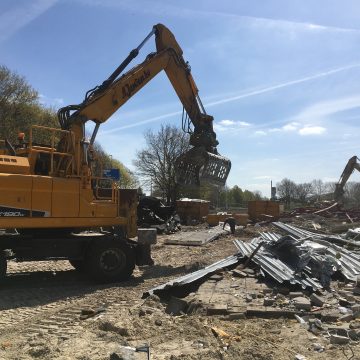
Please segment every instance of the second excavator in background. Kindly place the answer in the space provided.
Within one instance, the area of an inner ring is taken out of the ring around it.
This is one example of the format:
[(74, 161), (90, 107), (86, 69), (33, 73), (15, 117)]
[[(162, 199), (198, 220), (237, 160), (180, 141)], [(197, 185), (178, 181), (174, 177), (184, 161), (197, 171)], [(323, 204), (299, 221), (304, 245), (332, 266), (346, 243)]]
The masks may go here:
[(352, 156), (348, 161), (341, 175), (339, 180), (336, 184), (335, 187), (334, 198), (336, 202), (343, 202), (344, 192), (345, 194), (344, 188), (349, 178), (353, 172), (354, 170), (358, 170), (360, 173), (360, 165), (359, 158), (356, 156)]

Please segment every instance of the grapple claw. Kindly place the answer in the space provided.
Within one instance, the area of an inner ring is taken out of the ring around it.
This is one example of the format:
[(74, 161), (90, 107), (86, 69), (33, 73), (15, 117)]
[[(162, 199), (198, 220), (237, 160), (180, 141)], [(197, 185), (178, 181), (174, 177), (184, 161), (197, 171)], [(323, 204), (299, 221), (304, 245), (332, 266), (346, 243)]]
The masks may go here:
[(216, 186), (224, 186), (231, 168), (231, 164), (230, 160), (222, 156), (207, 152), (204, 148), (195, 147), (183, 154), (177, 159), (175, 163), (177, 178), (177, 182), (182, 185), (193, 185), (197, 186), (206, 184), (210, 184)]

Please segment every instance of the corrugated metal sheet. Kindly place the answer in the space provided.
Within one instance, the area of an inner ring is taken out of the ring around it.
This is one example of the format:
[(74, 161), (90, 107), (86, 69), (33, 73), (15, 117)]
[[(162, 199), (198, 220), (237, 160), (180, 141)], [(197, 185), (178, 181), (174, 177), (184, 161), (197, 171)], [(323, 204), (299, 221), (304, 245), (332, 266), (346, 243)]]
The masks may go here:
[(210, 265), (204, 268), (183, 276), (177, 278), (159, 286), (152, 289), (148, 291), (143, 294), (143, 298), (153, 294), (157, 292), (163, 291), (169, 289), (173, 287), (179, 287), (188, 284), (192, 283), (220, 269), (234, 265), (238, 263), (241, 258), (240, 254), (236, 254), (228, 257)]
[[(253, 261), (258, 265), (269, 275), (277, 281), (281, 283), (286, 282), (293, 284), (300, 284), (303, 288), (310, 287), (316, 290), (322, 288), (321, 284), (315, 279), (311, 278), (305, 274), (301, 276), (295, 273), (287, 264), (276, 258), (270, 253), (263, 249), (262, 249), (254, 256)], [(260, 240), (258, 237), (250, 243), (246, 243), (240, 240), (234, 240), (235, 245), (243, 256), (249, 257), (255, 249)], [(279, 238), (280, 235), (268, 233), (262, 233), (262, 239), (268, 239)]]
[[(320, 244), (324, 246), (323, 251), (326, 255), (330, 255), (339, 263), (342, 274), (349, 280), (355, 281), (360, 274), (360, 254), (354, 251), (350, 251), (343, 247), (333, 243), (333, 241), (344, 241), (340, 236), (336, 235), (321, 234), (302, 229), (298, 227), (280, 222), (274, 222), (273, 224), (280, 229), (290, 234), (295, 238), (299, 240), (303, 240), (306, 239), (306, 244), (313, 247), (315, 250), (316, 248), (315, 244)], [(312, 246), (312, 241), (314, 245)]]

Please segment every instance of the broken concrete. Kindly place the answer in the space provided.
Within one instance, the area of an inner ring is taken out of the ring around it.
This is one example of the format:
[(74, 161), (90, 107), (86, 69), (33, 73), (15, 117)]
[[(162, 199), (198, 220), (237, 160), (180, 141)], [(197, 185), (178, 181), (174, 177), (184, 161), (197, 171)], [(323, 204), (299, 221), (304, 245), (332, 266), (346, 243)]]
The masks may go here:
[(214, 227), (214, 228), (198, 231), (194, 231), (184, 232), (172, 235), (167, 238), (164, 242), (166, 244), (173, 245), (196, 246), (200, 246), (208, 243), (217, 239), (222, 235), (227, 234), (227, 232), (220, 227)]

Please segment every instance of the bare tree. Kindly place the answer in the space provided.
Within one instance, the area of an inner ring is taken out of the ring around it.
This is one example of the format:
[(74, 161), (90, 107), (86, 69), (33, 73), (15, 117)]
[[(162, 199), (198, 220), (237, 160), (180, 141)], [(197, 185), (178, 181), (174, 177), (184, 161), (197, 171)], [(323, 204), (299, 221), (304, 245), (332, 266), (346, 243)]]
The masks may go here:
[(312, 184), (313, 193), (316, 195), (318, 200), (320, 200), (321, 196), (326, 193), (326, 184), (320, 179), (314, 179), (311, 184)]
[(348, 207), (359, 207), (360, 203), (360, 183), (356, 182), (348, 182), (345, 186), (345, 193), (344, 204)]
[(290, 206), (291, 202), (291, 200), (295, 198), (296, 191), (296, 187), (297, 187), (296, 183), (289, 179), (285, 178), (281, 181), (281, 182), (277, 184), (277, 191), (280, 198), (285, 202), (287, 206)]
[(297, 184), (295, 188), (295, 193), (294, 195), (295, 199), (302, 203), (305, 203), (307, 199), (307, 198), (312, 192), (312, 184), (310, 183), (299, 183), (301, 184)]
[(189, 142), (188, 135), (178, 128), (170, 125), (162, 125), (158, 133), (154, 133), (150, 130), (145, 133), (146, 148), (136, 153), (136, 158), (133, 162), (137, 169), (137, 173), (143, 180), (144, 184), (153, 188), (161, 192), (162, 196), (168, 204), (176, 200), (178, 188), (176, 182), (175, 169), (174, 165), (176, 160), (181, 154), (189, 149)]

